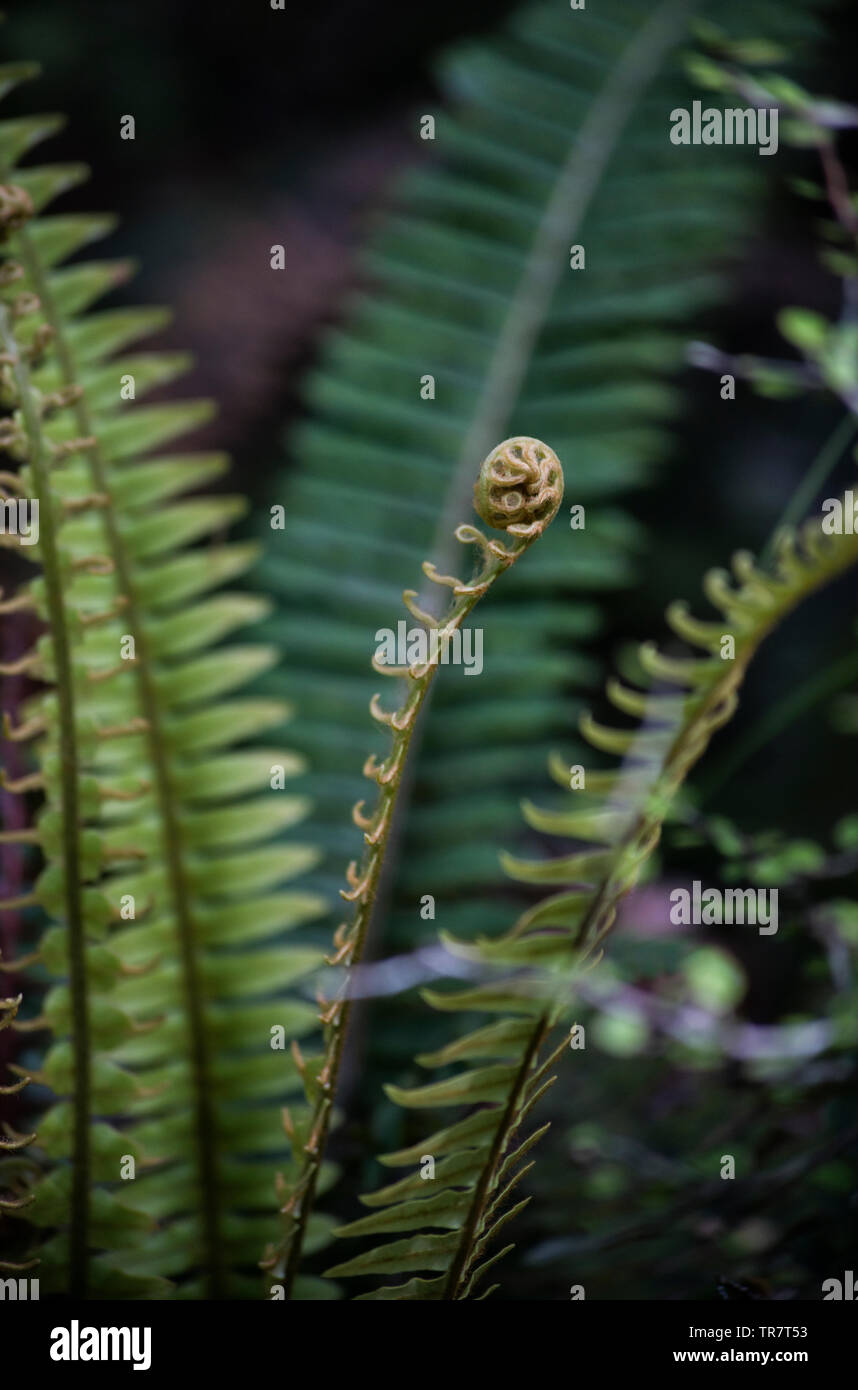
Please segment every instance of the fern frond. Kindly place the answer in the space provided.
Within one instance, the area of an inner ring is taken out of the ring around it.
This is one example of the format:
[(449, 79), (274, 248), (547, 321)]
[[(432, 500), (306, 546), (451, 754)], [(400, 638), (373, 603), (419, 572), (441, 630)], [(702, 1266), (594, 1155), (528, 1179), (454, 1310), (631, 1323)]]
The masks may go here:
[[(469, 582), (438, 572), (430, 562), (424, 562), (424, 573), (434, 584), (451, 591), (448, 610), (439, 618), (416, 605), (417, 592), (406, 590), (402, 596), (408, 611), (419, 624), (427, 655), (401, 667), (372, 660), (377, 673), (406, 681), (406, 696), (397, 711), (385, 711), (374, 694), (370, 703), (372, 719), (392, 732), (391, 750), (379, 765), (371, 755), (365, 763), (363, 775), (378, 785), (379, 795), (373, 816), (364, 815), (362, 799), (353, 808), (354, 821), (364, 832), (365, 850), (360, 864), (352, 860), (345, 874), (349, 885), (340, 895), (355, 906), (352, 917), (337, 928), (329, 964), (349, 968), (360, 962), (371, 920), (413, 732), (438, 669), (455, 634), (502, 573), (509, 570), (554, 519), (563, 496), (563, 472), (555, 453), (540, 441), (522, 436), (503, 441), (483, 461), (474, 491), (474, 507), (483, 522), (509, 537), (508, 546), (470, 525), (458, 525), (455, 534), (460, 543), (477, 547), (479, 561)], [(347, 973), (338, 996), (332, 1000), (319, 999), (326, 1046), (319, 1067), (301, 1066), (311, 1111), (303, 1122), (289, 1122), (289, 1133), (299, 1173), (285, 1191), (286, 1234), (278, 1247), (267, 1253), (262, 1265), (283, 1283), (284, 1296), (289, 1297), (294, 1283), (327, 1139), (350, 1011)]]
[[(85, 173), (77, 166), (23, 166), (17, 161), (57, 126), (52, 117), (0, 122), (0, 218), (6, 238), (0, 275), (2, 442), (19, 469), (14, 486), (40, 503), (40, 535), (22, 554), (43, 571), (20, 596), (47, 626), (25, 668), (50, 688), (27, 705), (15, 738), (35, 738), (36, 773), (46, 801), (30, 837), (46, 859), (34, 898), (52, 920), (38, 954), (52, 981), (39, 1020), (55, 1037), (35, 1076), (58, 1101), (39, 1124), (38, 1151), (46, 1170), (25, 1219), (49, 1232), (39, 1251), (44, 1287), (97, 1296), (165, 1296), (165, 1277), (180, 1279), (182, 1296), (256, 1293), (256, 1281), (235, 1271), (251, 1269), (273, 1210), (273, 1179), (284, 1148), (278, 1103), (301, 1083), (271, 1038), (278, 1027), (294, 1039), (315, 1026), (315, 1009), (287, 994), (320, 964), (315, 949), (281, 944), (282, 934), (321, 912), (320, 898), (287, 885), (316, 859), (308, 846), (273, 844), (274, 836), (303, 817), (307, 803), (282, 789), (303, 763), (282, 749), (232, 752), (236, 746), (282, 724), (288, 712), (282, 702), (235, 695), (277, 657), (271, 646), (218, 645), (267, 611), (267, 603), (219, 587), (248, 568), (255, 548), (210, 540), (244, 510), (240, 498), (179, 495), (223, 473), (225, 458), (206, 455), (149, 456), (211, 415), (209, 402), (136, 403), (141, 396), (186, 370), (185, 355), (132, 353), (133, 343), (163, 322), (162, 310), (83, 311), (128, 275), (125, 263), (92, 261), (63, 266), (65, 259), (111, 229), (104, 216), (48, 214), (42, 209)], [(21, 73), (14, 68), (0, 76), (7, 87)]]
[(552, 814), (528, 810), (530, 824), (588, 844), (565, 857), (531, 864), (506, 856), (506, 870), (523, 881), (564, 887), (524, 914), (505, 936), (469, 944), (444, 936), (447, 947), (481, 967), (488, 980), (466, 990), (424, 993), (429, 1003), (443, 1011), (504, 1015), (418, 1061), (432, 1068), (465, 1061), (464, 1069), (442, 1081), (407, 1090), (388, 1085), (387, 1094), (401, 1106), (428, 1110), (456, 1105), (484, 1106), (418, 1144), (381, 1160), (392, 1166), (412, 1167), (432, 1157), (431, 1185), (418, 1170), (362, 1200), (379, 1212), (340, 1229), (339, 1236), (366, 1236), (406, 1230), (420, 1234), (382, 1245), (329, 1269), (329, 1277), (431, 1273), (361, 1296), (374, 1299), (464, 1299), (472, 1296), (489, 1268), (511, 1247), (490, 1254), (496, 1235), (526, 1202), (508, 1203), (525, 1170), (520, 1164), (544, 1129), (519, 1142), (519, 1130), (552, 1079), (547, 1075), (567, 1044), (566, 1038), (552, 1051), (548, 1039), (555, 1025), (569, 1013), (576, 974), (598, 961), (598, 947), (613, 926), (620, 900), (631, 891), (658, 842), (663, 821), (677, 791), (716, 733), (731, 717), (748, 664), (762, 641), (804, 598), (858, 562), (858, 536), (824, 534), (819, 521), (811, 521), (800, 534), (782, 533), (772, 574), (756, 567), (747, 551), (733, 556), (733, 576), (711, 570), (703, 585), (722, 621), (700, 622), (675, 603), (666, 614), (673, 631), (704, 657), (666, 660), (651, 644), (641, 648), (641, 664), (654, 677), (652, 690), (635, 692), (609, 681), (608, 694), (621, 710), (636, 713), (644, 721), (637, 730), (606, 729), (585, 716), (581, 730), (593, 745), (624, 759), (616, 774), (601, 773), (573, 795), (576, 808)]

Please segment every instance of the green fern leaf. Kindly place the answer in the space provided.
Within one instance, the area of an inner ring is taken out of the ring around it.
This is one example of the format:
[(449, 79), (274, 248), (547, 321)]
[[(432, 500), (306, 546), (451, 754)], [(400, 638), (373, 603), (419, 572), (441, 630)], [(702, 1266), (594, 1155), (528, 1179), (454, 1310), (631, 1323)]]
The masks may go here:
[[(21, 553), (42, 571), (7, 607), (30, 607), (46, 631), (19, 667), (49, 686), (26, 706), (16, 737), (36, 736), (34, 778), (46, 797), (35, 828), (15, 838), (38, 845), (46, 861), (33, 898), (50, 919), (38, 957), (51, 982), (37, 1023), (54, 1036), (34, 1077), (57, 1097), (29, 1150), (30, 1166), (11, 1175), (14, 1206), (22, 1184), (31, 1201), (19, 1215), (44, 1234), (37, 1251), (43, 1288), (99, 1297), (164, 1297), (177, 1279), (181, 1296), (261, 1294), (252, 1270), (275, 1208), (275, 1175), (285, 1149), (278, 1104), (301, 1084), (290, 1061), (272, 1045), (272, 1031), (300, 1037), (315, 1026), (316, 1012), (298, 997), (321, 959), (316, 949), (282, 944), (281, 937), (321, 912), (319, 896), (289, 886), (315, 860), (315, 851), (275, 839), (305, 816), (306, 800), (280, 789), (302, 769), (302, 759), (282, 748), (232, 751), (283, 723), (289, 712), (281, 702), (233, 695), (277, 659), (274, 647), (233, 644), (234, 635), (267, 613), (268, 603), (218, 587), (248, 568), (254, 549), (210, 539), (244, 511), (240, 498), (179, 496), (223, 472), (225, 459), (209, 455), (148, 456), (210, 417), (209, 402), (136, 403), (149, 391), (179, 376), (189, 364), (185, 355), (137, 353), (136, 341), (164, 321), (160, 309), (83, 312), (129, 273), (125, 263), (95, 260), (62, 267), (65, 258), (110, 230), (110, 219), (41, 211), (84, 174), (78, 166), (18, 166), (16, 161), (57, 128), (53, 117), (0, 122), (0, 213), (5, 241), (0, 279), (0, 385), (3, 443), (21, 471), (6, 478), (12, 492), (40, 499), (39, 543)], [(0, 89), (31, 71), (0, 70)]]

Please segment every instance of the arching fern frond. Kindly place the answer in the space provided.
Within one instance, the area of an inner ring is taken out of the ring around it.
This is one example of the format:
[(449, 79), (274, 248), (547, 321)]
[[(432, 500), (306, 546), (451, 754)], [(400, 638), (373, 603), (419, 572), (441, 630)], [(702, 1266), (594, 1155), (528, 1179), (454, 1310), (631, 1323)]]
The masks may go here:
[[(747, 551), (733, 556), (733, 578), (720, 570), (707, 573), (703, 588), (722, 621), (698, 621), (679, 603), (667, 611), (673, 632), (704, 655), (668, 658), (648, 643), (641, 648), (639, 661), (654, 683), (649, 690), (635, 690), (611, 680), (607, 691), (616, 708), (643, 721), (637, 730), (610, 729), (585, 716), (581, 731), (594, 747), (624, 759), (619, 771), (588, 774), (571, 810), (549, 813), (528, 809), (530, 824), (577, 842), (570, 856), (530, 864), (507, 857), (506, 868), (523, 881), (563, 887), (523, 915), (505, 936), (465, 944), (444, 936), (448, 947), (482, 969), (485, 980), (466, 990), (425, 993), (434, 1008), (467, 1016), (478, 1011), (497, 1018), (418, 1061), (431, 1068), (464, 1062), (464, 1068), (444, 1080), (408, 1090), (389, 1085), (387, 1094), (402, 1106), (426, 1110), (462, 1105), (481, 1107), (417, 1144), (381, 1160), (413, 1172), (362, 1200), (378, 1211), (339, 1230), (339, 1236), (362, 1237), (404, 1231), (417, 1233), (379, 1246), (329, 1269), (330, 1277), (409, 1274), (413, 1278), (362, 1296), (374, 1299), (465, 1299), (473, 1296), (488, 1270), (510, 1247), (492, 1252), (497, 1234), (528, 1200), (508, 1203), (525, 1170), (521, 1163), (545, 1129), (520, 1137), (521, 1128), (551, 1080), (548, 1074), (567, 1042), (551, 1045), (552, 1030), (569, 1013), (576, 974), (593, 962), (596, 950), (613, 925), (620, 900), (633, 888), (659, 840), (663, 820), (679, 787), (718, 729), (732, 716), (747, 666), (762, 641), (804, 598), (858, 562), (858, 536), (824, 534), (817, 520), (801, 531), (780, 536), (773, 574), (757, 568)], [(414, 1166), (431, 1157), (435, 1169), (429, 1180)]]
[[(315, 861), (311, 848), (269, 843), (303, 816), (306, 802), (284, 789), (302, 761), (277, 745), (248, 752), (239, 745), (284, 722), (283, 702), (234, 695), (276, 659), (271, 646), (218, 644), (268, 610), (258, 598), (215, 589), (247, 568), (255, 548), (210, 540), (244, 510), (238, 497), (180, 495), (224, 472), (224, 457), (194, 454), (149, 455), (210, 416), (208, 402), (137, 404), (138, 398), (186, 369), (185, 356), (130, 352), (131, 344), (164, 321), (160, 309), (84, 310), (128, 275), (124, 262), (62, 262), (111, 228), (104, 216), (45, 214), (45, 206), (86, 174), (79, 166), (21, 166), (21, 157), (58, 126), (53, 116), (0, 123), (0, 210), (5, 238), (0, 283), (2, 443), (20, 470), (6, 485), (40, 505), (38, 543), (20, 550), (43, 571), (14, 601), (45, 623), (45, 633), (17, 668), (49, 686), (28, 705), (9, 737), (35, 739), (36, 774), (46, 799), (35, 829), (9, 836), (39, 846), (46, 862), (34, 898), (51, 920), (38, 955), (50, 984), (38, 1021), (54, 1038), (35, 1076), (57, 1099), (38, 1127), (36, 1199), (21, 1215), (46, 1233), (38, 1251), (43, 1288), (93, 1296), (164, 1296), (165, 1277), (181, 1279), (181, 1295), (233, 1296), (260, 1290), (251, 1271), (273, 1214), (273, 1180), (284, 1146), (278, 1103), (301, 1083), (271, 1035), (299, 1036), (315, 1025), (315, 1008), (284, 993), (320, 963), (315, 949), (282, 945), (282, 934), (320, 912), (319, 898), (283, 885)], [(3, 87), (33, 72), (17, 67), (0, 74)]]

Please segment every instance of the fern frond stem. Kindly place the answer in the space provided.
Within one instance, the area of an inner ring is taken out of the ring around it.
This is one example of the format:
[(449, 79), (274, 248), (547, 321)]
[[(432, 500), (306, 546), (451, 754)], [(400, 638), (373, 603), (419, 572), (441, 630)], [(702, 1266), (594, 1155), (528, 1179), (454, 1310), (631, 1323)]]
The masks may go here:
[[(378, 782), (380, 794), (374, 820), (378, 830), (365, 830), (366, 849), (360, 866), (350, 864), (348, 878), (352, 887), (341, 895), (357, 905), (345, 939), (349, 946), (343, 963), (349, 968), (361, 962), (393, 827), (398, 794), (403, 781), (415, 726), (439, 666), (431, 663), (422, 667), (413, 666), (407, 677), (408, 691), (403, 704), (394, 716), (392, 748), (385, 762), (376, 767), (371, 758), (365, 767), (365, 775)], [(315, 1192), (329, 1128), (351, 1010), (347, 977), (343, 998), (326, 1027), (326, 1045), (320, 1072), (314, 1083), (319, 1091), (312, 1112), (301, 1172), (294, 1186), (288, 1214), (292, 1223), (281, 1248), (285, 1256), (282, 1279), (286, 1299), (290, 1297), (298, 1269), (307, 1223), (315, 1198)], [(514, 536), (509, 551), (498, 545), (494, 551), (482, 549), (482, 564), (470, 585), (456, 585), (448, 612), (440, 625), (444, 632), (457, 630), (495, 580), (519, 558), (536, 536)], [(393, 771), (389, 780), (384, 780), (388, 767)]]
[[(84, 393), (71, 403), (77, 429), (85, 442), (82, 450), (90, 465), (94, 491), (108, 499), (103, 511), (106, 534), (120, 592), (124, 599), (123, 620), (134, 639), (137, 659), (133, 666), (154, 774), (153, 789), (158, 807), (164, 860), (176, 919), (190, 1051), (193, 1098), (193, 1129), (202, 1226), (202, 1236), (208, 1297), (223, 1297), (224, 1266), (220, 1233), (220, 1200), (217, 1176), (218, 1145), (208, 1037), (205, 1024), (203, 991), (189, 891), (183, 860), (183, 837), (174, 808), (175, 800), (169, 773), (169, 760), (162, 725), (161, 707), (154, 680), (149, 645), (135, 588), (131, 563), (116, 519), (108, 473)], [(50, 283), (31, 238), (23, 228), (18, 234), (21, 255), (38, 295), (44, 316), (54, 331), (53, 343), (66, 387), (77, 385), (76, 362), (53, 298)]]
[(782, 531), (798, 524), (812, 505), (819, 490), (841, 458), (844, 451), (858, 432), (858, 416), (848, 411), (822, 444), (806, 473), (784, 509), (761, 554), (760, 563), (764, 568), (771, 560), (777, 536)]
[(57, 700), (65, 912), (68, 932), (68, 959), (72, 1028), (72, 1053), (74, 1058), (72, 1172), (69, 1243), (69, 1291), (80, 1298), (87, 1297), (90, 1217), (91, 1036), (86, 961), (85, 918), (82, 897), (82, 858), (80, 845), (79, 762), (70, 635), (66, 617), (56, 517), (39, 413), (34, 403), (31, 383), (5, 305), (0, 304), (0, 339), (11, 362), (19, 398), (21, 416), (29, 445), (27, 461), (40, 499), (40, 551), (56, 678), (55, 695)]
[(593, 102), (546, 205), (521, 276), (504, 321), (479, 396), (476, 412), (466, 435), (436, 535), (433, 557), (442, 573), (453, 560), (448, 538), (456, 520), (467, 507), (473, 458), (483, 458), (495, 440), (504, 437), (521, 390), (537, 338), (545, 322), (559, 279), (567, 270), (568, 250), (579, 234), (605, 170), (616, 149), (636, 105), (659, 70), (665, 55), (679, 38), (697, 0), (664, 0), (630, 42)]
[[(286, 1298), (291, 1296), (300, 1262), (307, 1222), (315, 1201), (316, 1186), (327, 1139), (352, 1006), (347, 993), (327, 1026), (328, 1033), (320, 1077), (324, 1078), (322, 1091), (313, 1110), (309, 1130), (310, 1134), (302, 1173), (296, 1185), (297, 1203), (292, 1219), (294, 1224), (289, 1234), (287, 1259), (282, 1282)], [(368, 857), (367, 874), (361, 876), (362, 889), (349, 935), (348, 967), (356, 966), (362, 959), (391, 833), (392, 815), (387, 815), (385, 830)], [(398, 772), (392, 782), (381, 791), (380, 808), (394, 807), (406, 764), (414, 725), (412, 724), (395, 741), (402, 755)], [(423, 678), (418, 701), (421, 705), (436, 673), (434, 669)]]
[(521, 1063), (515, 1077), (486, 1161), (477, 1181), (457, 1249), (446, 1279), (443, 1298), (452, 1301), (457, 1299), (472, 1259), (479, 1231), (483, 1221), (491, 1187), (517, 1117), (522, 1096), (535, 1057), (551, 1025), (549, 1014), (543, 1014), (536, 1023), (523, 1051)]

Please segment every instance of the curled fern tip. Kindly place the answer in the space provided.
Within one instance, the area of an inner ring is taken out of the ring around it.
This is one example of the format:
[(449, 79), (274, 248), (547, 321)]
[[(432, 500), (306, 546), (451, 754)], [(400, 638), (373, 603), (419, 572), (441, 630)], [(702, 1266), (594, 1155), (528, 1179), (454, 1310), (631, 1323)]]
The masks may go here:
[(563, 496), (563, 472), (557, 454), (542, 441), (526, 436), (514, 436), (492, 449), (481, 466), (474, 493), (474, 507), (481, 519), (489, 526), (516, 535), (531, 538), (540, 535), (555, 516)]

